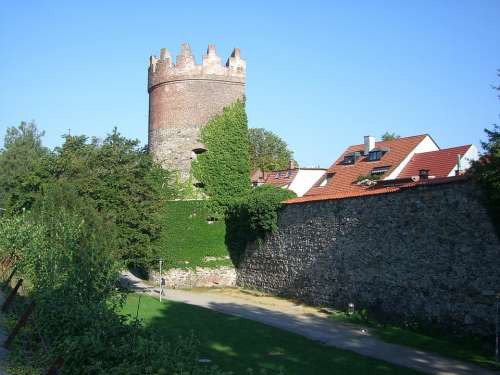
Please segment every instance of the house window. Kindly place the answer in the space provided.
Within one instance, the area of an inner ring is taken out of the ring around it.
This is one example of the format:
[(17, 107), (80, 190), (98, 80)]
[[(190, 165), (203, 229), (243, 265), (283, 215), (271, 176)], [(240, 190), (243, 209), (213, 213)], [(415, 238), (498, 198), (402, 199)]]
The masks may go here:
[(381, 167), (377, 167), (375, 168), (371, 171), (371, 175), (377, 175), (381, 176), (382, 175), (389, 170), (389, 166), (385, 166)]
[(375, 151), (370, 151), (368, 155), (368, 161), (375, 161), (380, 160), (383, 154), (383, 151), (379, 150), (373, 150)]
[(355, 164), (357, 160), (361, 157), (361, 152), (353, 152), (344, 156), (343, 164)]
[(423, 169), (419, 170), (419, 178), (422, 179), (428, 179), (429, 177), (429, 170), (427, 169)]

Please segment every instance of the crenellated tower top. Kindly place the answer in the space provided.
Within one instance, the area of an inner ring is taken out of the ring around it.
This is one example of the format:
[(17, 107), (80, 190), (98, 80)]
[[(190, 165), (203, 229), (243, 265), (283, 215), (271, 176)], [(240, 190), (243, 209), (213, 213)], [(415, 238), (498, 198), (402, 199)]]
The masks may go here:
[(202, 56), (202, 64), (197, 65), (189, 44), (185, 43), (181, 45), (181, 53), (177, 56), (175, 65), (170, 54), (166, 48), (160, 49), (160, 57), (152, 55), (150, 58), (150, 63), (148, 73), (148, 91), (150, 92), (155, 86), (166, 83), (183, 80), (217, 80), (231, 82), (238, 84), (245, 84), (246, 62), (241, 57), (239, 48), (235, 48), (224, 67), (221, 62), (221, 58), (217, 55), (215, 45), (209, 44), (206, 54)]

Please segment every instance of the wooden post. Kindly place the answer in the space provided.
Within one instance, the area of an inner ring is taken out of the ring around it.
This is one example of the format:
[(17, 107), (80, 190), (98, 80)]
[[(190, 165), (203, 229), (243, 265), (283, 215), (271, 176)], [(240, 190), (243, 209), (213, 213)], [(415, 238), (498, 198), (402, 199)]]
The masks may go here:
[(22, 284), (23, 283), (23, 279), (19, 279), (15, 286), (7, 298), (4, 302), (1, 308), (2, 313), (7, 311), (7, 309), (12, 302), (18, 290)]
[(48, 370), (45, 375), (57, 375), (62, 367), (64, 363), (64, 361), (61, 357), (57, 357)]
[(33, 311), (35, 306), (35, 302), (31, 302), (23, 314), (11, 333), (9, 335), (3, 345), (6, 349), (8, 349), (19, 332), (21, 328), (25, 326), (29, 318)]
[(6, 289), (7, 285), (9, 285), (15, 273), (17, 268), (15, 267), (14, 267), (11, 273), (5, 283), (5, 284), (2, 289), (4, 290)]
[(1, 275), (2, 279), (3, 279), (7, 270), (11, 263), (11, 257), (8, 256), (3, 259), (1, 265)]

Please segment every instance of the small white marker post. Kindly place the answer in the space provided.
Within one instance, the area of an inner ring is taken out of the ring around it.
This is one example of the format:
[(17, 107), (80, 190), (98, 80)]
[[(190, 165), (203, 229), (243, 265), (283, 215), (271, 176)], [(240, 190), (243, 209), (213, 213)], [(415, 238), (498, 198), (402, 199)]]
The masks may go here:
[(159, 260), (159, 264), (160, 270), (159, 269), (160, 275), (160, 280), (159, 278), (160, 286), (160, 303), (162, 300), (163, 287), (162, 268), (162, 260)]

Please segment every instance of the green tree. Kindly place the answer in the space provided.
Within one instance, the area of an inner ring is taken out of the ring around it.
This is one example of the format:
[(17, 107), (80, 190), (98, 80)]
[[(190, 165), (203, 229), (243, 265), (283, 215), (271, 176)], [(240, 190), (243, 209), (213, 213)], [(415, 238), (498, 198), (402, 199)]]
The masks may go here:
[(120, 257), (130, 264), (146, 266), (155, 258), (157, 241), (160, 235), (161, 212), (165, 201), (171, 193), (170, 186), (170, 173), (155, 163), (145, 149), (139, 145), (139, 141), (123, 137), (116, 128), (101, 142), (94, 138), (89, 141), (86, 136), (66, 136), (65, 143), (55, 150), (55, 158), (48, 168), (58, 181), (68, 182), (75, 187), (80, 195), (90, 199), (96, 209), (112, 218), (118, 229), (118, 236)]
[(238, 101), (224, 109), (222, 114), (214, 117), (204, 126), (201, 132), (201, 141), (207, 148), (207, 152), (200, 154), (192, 164), (192, 170), (194, 178), (202, 183), (203, 189), (214, 205), (215, 210), (223, 211), (233, 199), (246, 193), (250, 190), (250, 178), (249, 145), (247, 118), (243, 101)]
[(50, 152), (42, 144), (43, 131), (39, 131), (34, 122), (23, 122), (17, 127), (11, 127), (7, 129), (4, 141), (4, 149), (0, 151), (0, 207), (5, 209), (9, 212), (19, 212), (23, 209), (29, 209), (37, 197), (44, 182), (48, 180), (50, 177), (44, 167), (45, 161), (50, 158)]
[(260, 128), (249, 128), (250, 150), (250, 157), (251, 169), (254, 170), (260, 169), (266, 171), (287, 169), (289, 160), (293, 158), (293, 152), (288, 147), (286, 142), (273, 132)]
[(400, 136), (393, 132), (392, 133), (386, 132), (381, 136), (381, 139), (382, 141), (386, 141), (395, 140), (400, 138)]
[[(486, 205), (495, 224), (496, 224), (497, 232), (500, 236), (500, 127), (497, 125), (493, 125), (493, 130), (485, 129), (487, 140), (481, 143), (484, 151), (480, 159), (473, 164), (472, 169), (472, 174), (484, 191)], [(500, 91), (500, 86), (493, 86), (495, 90)], [(500, 69), (497, 74), (500, 76)]]

